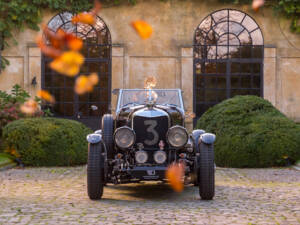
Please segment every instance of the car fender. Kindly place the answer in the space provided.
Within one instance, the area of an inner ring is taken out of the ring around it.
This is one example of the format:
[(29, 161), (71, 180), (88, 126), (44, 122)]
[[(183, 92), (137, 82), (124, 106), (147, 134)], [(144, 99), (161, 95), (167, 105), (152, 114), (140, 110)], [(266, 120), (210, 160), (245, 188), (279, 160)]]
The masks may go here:
[[(216, 135), (211, 133), (205, 133), (201, 135), (199, 140), (204, 143), (207, 144), (212, 144), (214, 143), (216, 139)], [(198, 143), (199, 145), (199, 142)]]
[(87, 137), (86, 137), (88, 142), (92, 144), (96, 144), (97, 143), (102, 142), (102, 136), (103, 135), (94, 133), (92, 134), (87, 135)]
[(205, 133), (205, 131), (201, 129), (196, 129), (198, 130), (193, 130), (192, 133), (192, 137), (194, 145), (194, 151), (197, 152), (198, 152), (199, 140), (200, 136)]

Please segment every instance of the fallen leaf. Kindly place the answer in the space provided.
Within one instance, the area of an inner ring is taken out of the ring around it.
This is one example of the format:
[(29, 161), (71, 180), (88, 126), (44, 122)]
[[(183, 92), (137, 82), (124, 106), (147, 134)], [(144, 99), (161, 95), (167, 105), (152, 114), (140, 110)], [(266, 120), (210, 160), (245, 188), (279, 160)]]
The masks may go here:
[(258, 12), (260, 8), (264, 5), (264, 0), (253, 0), (252, 3), (252, 9), (257, 12)]
[(176, 192), (180, 192), (182, 191), (184, 187), (183, 183), (184, 169), (184, 164), (182, 163), (173, 163), (175, 164), (170, 165), (167, 170), (166, 173), (166, 177), (168, 180), (170, 185)]
[(80, 70), (80, 66), (82, 65), (84, 61), (84, 57), (79, 53), (75, 51), (69, 51), (65, 52), (60, 56), (54, 59), (50, 64), (51, 69), (52, 69), (62, 74), (73, 77), (74, 76), (78, 74)]
[(98, 77), (97, 73), (92, 73), (92, 75), (91, 73), (89, 77), (88, 75), (88, 78), (90, 82), (92, 85), (96, 85), (99, 81), (99, 77)]
[(155, 77), (153, 76), (149, 76), (151, 77), (147, 77), (144, 82), (144, 88), (147, 89), (151, 89), (155, 87), (157, 83), (157, 81)]
[(96, 20), (95, 21), (95, 17), (94, 14), (93, 14), (89, 12), (82, 12), (84, 13), (80, 13), (72, 17), (72, 22), (73, 24), (82, 23), (92, 25), (94, 25)]
[(92, 73), (92, 74), (88, 76), (84, 75), (79, 76), (76, 80), (75, 83), (75, 92), (80, 95), (85, 93), (87, 92), (91, 92), (93, 90), (94, 84), (95, 86), (98, 82), (98, 75), (96, 73)]
[(41, 36), (40, 35), (37, 39), (37, 44), (41, 50), (43, 54), (52, 58), (56, 58), (60, 56), (62, 53), (62, 51), (50, 46), (46, 45), (43, 40)]
[(138, 21), (133, 21), (132, 24), (133, 27), (142, 39), (146, 39), (150, 38), (153, 32), (153, 30), (151, 26), (146, 22), (141, 20), (136, 20)]
[(20, 108), (21, 112), (22, 112), (26, 114), (30, 114), (30, 115), (35, 113), (37, 111), (38, 107), (38, 103), (35, 101), (31, 99), (27, 101), (22, 104)]
[(70, 49), (74, 51), (78, 51), (82, 48), (83, 44), (83, 41), (79, 38), (74, 35), (70, 35), (70, 33), (67, 37), (67, 45)]
[(44, 90), (40, 90), (39, 92), (38, 90), (37, 96), (42, 99), (53, 104), (55, 103), (55, 99), (49, 92)]

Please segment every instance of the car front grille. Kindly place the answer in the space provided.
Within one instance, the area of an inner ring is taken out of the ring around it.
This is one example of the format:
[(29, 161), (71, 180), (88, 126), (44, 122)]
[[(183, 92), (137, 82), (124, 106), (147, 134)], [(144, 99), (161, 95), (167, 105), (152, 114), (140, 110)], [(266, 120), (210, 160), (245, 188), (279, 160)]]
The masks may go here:
[(166, 134), (168, 130), (169, 124), (168, 117), (166, 116), (152, 117), (145, 117), (136, 115), (133, 119), (133, 128), (136, 134), (136, 143), (141, 143), (144, 145), (145, 149), (149, 148), (158, 149), (159, 147), (159, 143), (162, 139), (166, 146)]

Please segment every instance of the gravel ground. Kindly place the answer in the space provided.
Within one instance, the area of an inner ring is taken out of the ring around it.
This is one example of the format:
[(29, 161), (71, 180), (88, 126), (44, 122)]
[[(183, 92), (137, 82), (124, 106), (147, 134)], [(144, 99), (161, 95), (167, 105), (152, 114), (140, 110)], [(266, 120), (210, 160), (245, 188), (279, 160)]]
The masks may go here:
[(86, 167), (75, 167), (73, 168), (37, 168), (15, 169), (0, 172), (0, 224), (6, 225), (11, 224), (64, 224), (68, 225), (75, 224), (214, 224), (243, 224), (247, 225), (260, 224), (289, 224), (293, 225), (300, 224), (300, 171), (289, 169), (230, 169), (216, 168), (216, 195), (214, 201), (201, 201), (198, 192), (198, 188), (187, 185), (182, 193), (174, 193), (166, 184), (154, 183), (146, 183), (122, 185), (108, 185), (104, 190), (103, 200), (97, 201), (92, 201), (88, 199), (86, 192)]

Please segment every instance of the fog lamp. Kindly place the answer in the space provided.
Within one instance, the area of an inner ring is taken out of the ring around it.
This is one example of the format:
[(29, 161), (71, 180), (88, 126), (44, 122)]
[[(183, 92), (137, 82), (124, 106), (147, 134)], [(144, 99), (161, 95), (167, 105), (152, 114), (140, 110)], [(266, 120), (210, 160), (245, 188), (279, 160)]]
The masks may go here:
[(156, 163), (161, 164), (165, 162), (167, 158), (166, 153), (163, 151), (156, 151), (154, 154), (154, 159)]
[(142, 163), (140, 164), (147, 162), (148, 158), (148, 154), (144, 151), (137, 151), (135, 154), (135, 158), (137, 163)]

